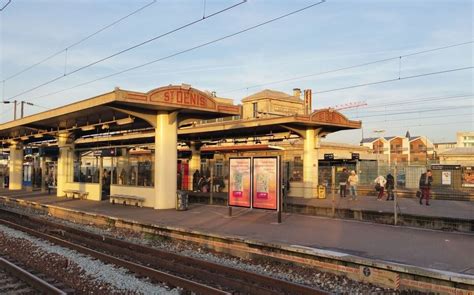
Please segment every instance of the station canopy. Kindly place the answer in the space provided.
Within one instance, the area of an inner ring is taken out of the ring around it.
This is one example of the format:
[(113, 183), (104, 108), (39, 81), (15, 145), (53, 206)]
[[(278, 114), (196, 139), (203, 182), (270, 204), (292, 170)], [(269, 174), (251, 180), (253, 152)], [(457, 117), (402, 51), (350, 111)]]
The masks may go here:
[(42, 141), (54, 140), (58, 133), (67, 132), (72, 133), (75, 139), (87, 139), (88, 135), (100, 134), (106, 136), (123, 134), (123, 132), (144, 130), (156, 127), (156, 114), (161, 111), (170, 113), (176, 112), (181, 120), (192, 118), (198, 120), (240, 115), (240, 106), (233, 105), (232, 100), (215, 97), (212, 93), (204, 92), (183, 84), (184, 85), (160, 87), (145, 93), (124, 90), (117, 88), (114, 91), (16, 120), (0, 124), (0, 138), (3, 147), (14, 142), (21, 142), (28, 144)]
[(268, 136), (272, 134), (287, 133), (303, 137), (307, 128), (319, 129), (318, 135), (323, 135), (338, 131), (361, 128), (361, 122), (350, 120), (342, 114), (332, 109), (322, 109), (306, 115), (298, 114), (245, 119), (241, 118), (242, 106), (233, 104), (233, 100), (217, 97), (213, 94), (195, 89), (185, 84), (157, 88), (145, 93), (120, 89), (81, 101), (16, 120), (0, 124), (0, 139), (4, 148), (14, 142), (21, 142), (25, 144), (38, 144), (48, 142), (49, 145), (56, 145), (56, 135), (62, 132), (70, 133), (76, 145), (82, 148), (96, 148), (115, 145), (152, 144), (155, 139), (156, 116), (158, 112), (176, 113), (178, 118), (178, 141), (186, 143), (191, 142), (201, 142), (248, 137)]

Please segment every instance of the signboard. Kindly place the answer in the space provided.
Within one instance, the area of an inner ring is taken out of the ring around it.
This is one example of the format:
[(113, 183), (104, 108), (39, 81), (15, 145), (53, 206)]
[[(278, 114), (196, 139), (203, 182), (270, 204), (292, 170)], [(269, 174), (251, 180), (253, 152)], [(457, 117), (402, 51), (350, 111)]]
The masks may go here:
[(324, 160), (334, 160), (334, 154), (330, 153), (332, 154), (324, 154)]
[(462, 186), (467, 187), (474, 187), (474, 167), (463, 167), (462, 180)]
[(434, 164), (436, 165), (431, 165), (431, 169), (434, 170), (459, 170), (461, 169), (461, 165), (444, 165)]
[(251, 158), (229, 158), (229, 193), (228, 202), (230, 206), (251, 207), (251, 200), (250, 196), (251, 192)]
[(279, 187), (279, 157), (255, 157), (253, 160), (253, 208), (276, 210), (278, 209)]
[(451, 171), (442, 171), (441, 177), (441, 181), (442, 185), (451, 185)]
[(354, 160), (359, 160), (360, 158), (360, 154), (358, 153), (352, 153), (351, 155), (351, 159)]

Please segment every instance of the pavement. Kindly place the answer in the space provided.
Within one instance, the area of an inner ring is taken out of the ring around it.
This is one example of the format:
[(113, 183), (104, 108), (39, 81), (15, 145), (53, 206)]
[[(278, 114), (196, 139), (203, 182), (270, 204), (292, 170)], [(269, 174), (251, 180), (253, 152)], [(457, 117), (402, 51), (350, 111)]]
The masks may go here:
[[(451, 272), (468, 275), (474, 275), (474, 234), (436, 231), (363, 222), (294, 214), (283, 214), (283, 222), (278, 225), (276, 213), (271, 211), (234, 208), (233, 218), (227, 217), (227, 207), (196, 204), (192, 204), (189, 211), (158, 210), (119, 205), (112, 205), (106, 201), (101, 202), (60, 198), (35, 192), (12, 192), (0, 189), (0, 196), (7, 196), (55, 206), (136, 221), (141, 223), (175, 227), (207, 233), (234, 237), (272, 243), (284, 244), (295, 247), (312, 248), (335, 251), (370, 259), (374, 259)], [(443, 213), (441, 205), (439, 209), (434, 201), (433, 206), (429, 207), (414, 204), (406, 207), (415, 207), (419, 210), (431, 210)], [(464, 215), (473, 219), (472, 210), (466, 209)], [(458, 208), (465, 208), (461, 203), (452, 207), (453, 212)], [(386, 201), (373, 201), (381, 206)]]

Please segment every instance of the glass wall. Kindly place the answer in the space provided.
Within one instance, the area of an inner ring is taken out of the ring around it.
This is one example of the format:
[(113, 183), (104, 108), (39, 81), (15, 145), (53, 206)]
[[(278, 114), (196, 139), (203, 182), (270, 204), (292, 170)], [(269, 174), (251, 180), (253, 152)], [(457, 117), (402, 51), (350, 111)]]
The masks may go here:
[(94, 155), (92, 151), (86, 152), (77, 152), (75, 156), (74, 165), (74, 182), (93, 183), (99, 183), (99, 157)]
[(112, 184), (118, 185), (141, 186), (150, 187), (154, 186), (154, 153), (150, 150), (139, 152), (128, 152), (123, 156), (115, 158), (112, 171)]

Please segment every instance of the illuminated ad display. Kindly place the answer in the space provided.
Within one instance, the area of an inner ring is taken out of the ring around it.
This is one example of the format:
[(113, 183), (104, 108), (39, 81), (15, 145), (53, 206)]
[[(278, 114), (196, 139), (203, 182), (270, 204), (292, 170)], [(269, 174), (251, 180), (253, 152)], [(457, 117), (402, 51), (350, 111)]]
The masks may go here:
[(228, 202), (230, 206), (235, 206), (246, 207), (250, 208), (251, 204), (250, 194), (251, 192), (251, 158), (229, 158), (229, 166), (230, 170), (229, 175), (229, 193)]
[(278, 209), (279, 185), (279, 162), (277, 157), (255, 157), (253, 160), (253, 208), (276, 210)]

